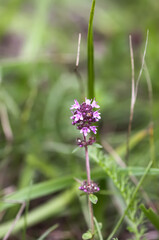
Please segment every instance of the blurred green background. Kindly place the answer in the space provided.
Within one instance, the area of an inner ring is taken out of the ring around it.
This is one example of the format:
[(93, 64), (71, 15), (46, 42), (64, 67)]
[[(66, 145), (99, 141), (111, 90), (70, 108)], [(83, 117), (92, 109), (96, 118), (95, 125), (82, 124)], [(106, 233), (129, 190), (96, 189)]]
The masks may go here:
[[(0, 187), (7, 192), (16, 189), (22, 189), (30, 184), (58, 178), (72, 174), (76, 177), (77, 173), (85, 169), (84, 160), (79, 156), (70, 154), (75, 147), (75, 140), (79, 135), (78, 131), (71, 125), (70, 114), (70, 108), (75, 98), (82, 102), (79, 81), (74, 71), (76, 59), (78, 33), (82, 33), (79, 69), (86, 96), (87, 76), (87, 31), (91, 4), (91, 0), (0, 0), (0, 123)], [(159, 146), (158, 136), (159, 132), (158, 124), (159, 106), (159, 83), (158, 79), (159, 73), (159, 5), (157, 0), (110, 0), (97, 0), (94, 19), (95, 80), (95, 93), (96, 99), (101, 107), (102, 118), (99, 128), (101, 139), (106, 140), (115, 147), (126, 142), (126, 137), (128, 125), (131, 94), (131, 72), (129, 42), (129, 37), (131, 33), (133, 42), (135, 65), (135, 74), (136, 80), (141, 66), (141, 57), (143, 53), (147, 29), (149, 29), (149, 39), (146, 56), (146, 61), (149, 71), (153, 88), (153, 110), (149, 104), (147, 85), (144, 72), (141, 79), (132, 127), (134, 133), (148, 126), (151, 119), (150, 114), (152, 109), (155, 126), (155, 146)], [(54, 218), (53, 223), (60, 221), (64, 231), (74, 226), (75, 230), (70, 233), (69, 237), (63, 237), (57, 239), (80, 239), (82, 223), (74, 224), (74, 218), (80, 215), (82, 220), (79, 202), (73, 202), (70, 215), (66, 210), (63, 217)], [(149, 159), (149, 141), (147, 137), (144, 141), (134, 148), (130, 155), (129, 165), (145, 166)], [(27, 232), (28, 239), (39, 236), (42, 232), (37, 233), (36, 227)], [(2, 220), (8, 220), (14, 217), (16, 211), (8, 211)], [(41, 204), (42, 199), (31, 205)], [(48, 225), (48, 221), (44, 224), (44, 230)], [(156, 160), (159, 155), (156, 150)], [(22, 239), (19, 237), (10, 239)], [(82, 229), (86, 228), (83, 223)], [(154, 195), (153, 186), (151, 190)]]

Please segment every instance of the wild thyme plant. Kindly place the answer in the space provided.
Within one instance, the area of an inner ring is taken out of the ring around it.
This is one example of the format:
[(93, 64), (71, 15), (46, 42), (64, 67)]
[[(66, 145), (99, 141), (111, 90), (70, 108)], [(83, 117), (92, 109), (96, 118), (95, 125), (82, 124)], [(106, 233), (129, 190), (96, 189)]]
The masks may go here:
[(78, 130), (80, 130), (81, 135), (82, 133), (82, 138), (77, 138), (77, 145), (82, 148), (83, 146), (85, 149), (86, 168), (87, 176), (87, 180), (84, 180), (79, 188), (79, 189), (87, 194), (88, 194), (88, 204), (90, 216), (90, 222), (91, 232), (92, 236), (90, 236), (91, 240), (94, 233), (94, 228), (93, 209), (92, 204), (89, 198), (91, 193), (92, 194), (98, 192), (100, 189), (96, 182), (95, 184), (91, 179), (91, 174), (89, 158), (88, 151), (88, 146), (93, 144), (96, 140), (96, 138), (92, 136), (88, 138), (87, 137), (88, 133), (93, 132), (95, 135), (97, 132), (97, 125), (93, 125), (101, 119), (100, 115), (99, 110), (95, 110), (100, 108), (100, 107), (95, 100), (95, 98), (93, 101), (86, 98), (85, 99), (85, 103), (84, 101), (81, 105), (75, 98), (74, 102), (76, 102), (71, 106), (72, 114), (73, 114), (71, 117), (72, 121), (72, 125), (76, 125)]

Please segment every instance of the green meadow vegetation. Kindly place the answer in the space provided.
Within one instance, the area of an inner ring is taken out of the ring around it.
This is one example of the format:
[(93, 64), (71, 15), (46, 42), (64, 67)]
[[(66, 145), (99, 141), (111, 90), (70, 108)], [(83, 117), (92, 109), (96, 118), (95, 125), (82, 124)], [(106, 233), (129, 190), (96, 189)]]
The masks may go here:
[[(158, 186), (159, 176), (159, 80), (159, 48), (158, 44), (159, 36), (159, 3), (154, 0), (129, 1), (123, 0), (27, 0), (0, 0), (0, 134), (0, 240), (79, 240), (83, 239), (100, 240), (159, 240), (159, 190)], [(88, 148), (91, 170), (91, 178), (97, 183), (101, 190), (97, 193), (88, 195), (89, 200), (93, 206), (93, 212), (94, 232), (90, 228), (87, 194), (83, 193), (79, 190), (80, 182), (87, 178), (85, 166), (85, 156), (83, 148), (76, 147), (76, 140), (81, 134), (72, 124), (70, 108), (76, 98), (81, 104), (86, 98), (96, 100), (100, 106), (101, 119), (98, 124), (97, 142)]]

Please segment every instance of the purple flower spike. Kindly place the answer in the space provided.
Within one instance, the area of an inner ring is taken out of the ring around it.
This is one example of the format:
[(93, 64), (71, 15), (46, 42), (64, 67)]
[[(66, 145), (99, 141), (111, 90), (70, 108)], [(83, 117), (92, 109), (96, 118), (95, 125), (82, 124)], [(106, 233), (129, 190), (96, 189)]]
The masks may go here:
[[(77, 129), (79, 129), (81, 134), (83, 134), (84, 138), (87, 138), (86, 137), (91, 130), (95, 135), (97, 132), (97, 127), (93, 125), (95, 123), (99, 121), (99, 119), (101, 119), (100, 115), (99, 110), (96, 110), (95, 112), (94, 108), (99, 108), (99, 106), (95, 100), (95, 98), (93, 101), (89, 99), (85, 98), (85, 102), (84, 102), (81, 104), (80, 105), (76, 99), (74, 100), (75, 104), (72, 105), (70, 109), (74, 111), (72, 111), (73, 116), (71, 116), (72, 121), (72, 125), (76, 125), (77, 127)], [(83, 141), (82, 144), (78, 143), (79, 146), (82, 147), (87, 145), (91, 145), (94, 141), (95, 140), (88, 142), (85, 140), (85, 145)]]
[(100, 108), (100, 106), (96, 104), (98, 103), (94, 100), (96, 99), (94, 99), (91, 105), (93, 109), (94, 108)]

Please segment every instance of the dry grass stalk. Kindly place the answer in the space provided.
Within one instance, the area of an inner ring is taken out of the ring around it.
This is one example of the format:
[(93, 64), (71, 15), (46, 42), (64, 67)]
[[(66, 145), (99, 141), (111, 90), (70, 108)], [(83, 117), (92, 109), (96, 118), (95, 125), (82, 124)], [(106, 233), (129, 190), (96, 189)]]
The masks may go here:
[(81, 38), (81, 33), (79, 33), (78, 41), (77, 52), (76, 62), (75, 69), (75, 73), (77, 77), (79, 83), (81, 95), (81, 96), (83, 100), (85, 96), (84, 95), (84, 87), (81, 75), (79, 71), (78, 70), (79, 65), (80, 53)]
[(146, 52), (148, 43), (149, 30), (147, 30), (147, 35), (145, 45), (144, 51), (142, 59), (142, 62), (140, 70), (136, 83), (135, 82), (134, 59), (133, 50), (131, 34), (129, 37), (130, 51), (131, 62), (132, 76), (131, 80), (132, 79), (131, 97), (130, 114), (128, 127), (127, 138), (127, 146), (126, 159), (128, 162), (129, 154), (129, 141), (131, 130), (132, 123), (134, 112), (134, 107), (136, 102), (138, 90), (139, 81), (140, 81), (142, 73), (144, 68)]
[(21, 206), (12, 224), (10, 228), (4, 237), (3, 240), (7, 240), (10, 236), (16, 224), (20, 218), (25, 208), (26, 204), (25, 202), (18, 202), (13, 201), (8, 203), (17, 203), (21, 204)]

